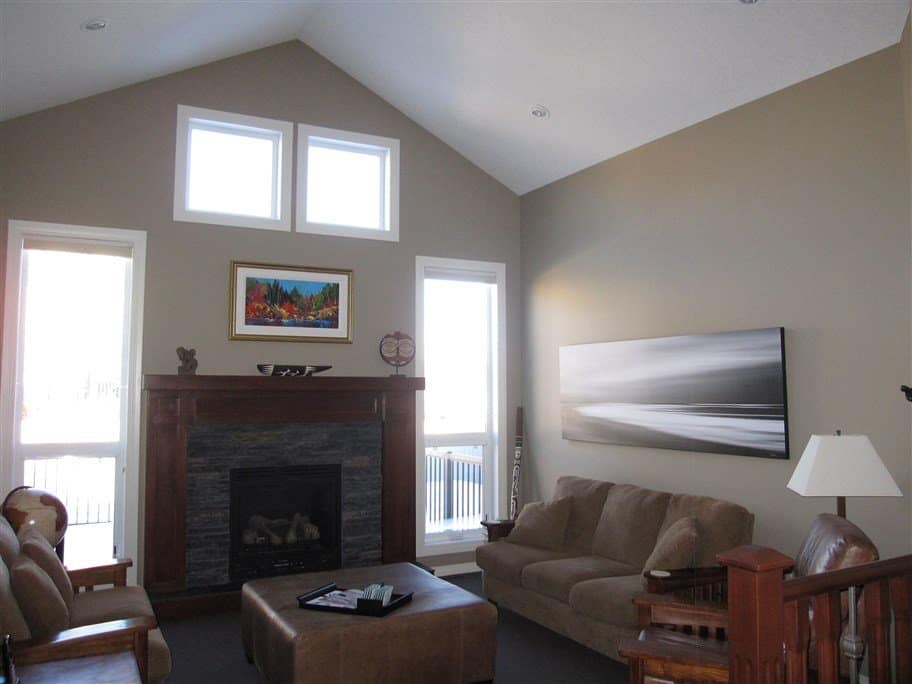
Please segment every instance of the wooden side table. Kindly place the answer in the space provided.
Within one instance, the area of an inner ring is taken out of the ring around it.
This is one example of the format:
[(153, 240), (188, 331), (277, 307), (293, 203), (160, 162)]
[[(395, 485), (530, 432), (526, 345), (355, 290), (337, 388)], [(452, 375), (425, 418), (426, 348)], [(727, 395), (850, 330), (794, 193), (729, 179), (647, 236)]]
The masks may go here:
[(501, 538), (505, 537), (511, 532), (515, 525), (515, 520), (486, 520), (481, 522), (482, 526), (486, 528), (489, 542), (497, 541)]

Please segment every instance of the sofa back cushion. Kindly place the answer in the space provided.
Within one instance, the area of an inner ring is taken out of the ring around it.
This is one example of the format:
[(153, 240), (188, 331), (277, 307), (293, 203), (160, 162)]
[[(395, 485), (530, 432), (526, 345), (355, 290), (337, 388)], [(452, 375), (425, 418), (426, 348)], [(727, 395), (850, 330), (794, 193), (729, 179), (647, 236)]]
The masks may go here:
[(14, 640), (22, 640), (29, 639), (31, 635), (27, 625), (12, 590), (10, 574), (8, 567), (0, 557), (0, 635), (10, 634)]
[(546, 502), (533, 502), (525, 505), (517, 518), (515, 527), (506, 538), (508, 542), (557, 551), (563, 548), (566, 530), (571, 508), (571, 501), (569, 497), (565, 497)]
[(671, 494), (627, 484), (618, 484), (609, 489), (593, 540), (592, 553), (623, 562), (641, 569), (655, 547)]
[(72, 609), (74, 592), (71, 580), (62, 562), (45, 537), (36, 530), (30, 530), (24, 535), (21, 546), (22, 552), (34, 561), (52, 580), (67, 605), (68, 610)]
[(754, 516), (742, 506), (710, 497), (687, 494), (674, 494), (669, 501), (665, 518), (658, 534), (663, 533), (681, 518), (691, 517), (696, 519), (699, 529), (699, 541), (695, 563), (699, 566), (717, 565), (716, 555), (731, 548), (751, 543), (753, 530)]
[(591, 552), (594, 534), (608, 493), (614, 483), (573, 476), (563, 476), (558, 479), (553, 495), (554, 499), (570, 497), (571, 505), (565, 540), (565, 544), (568, 549), (587, 555)]
[(22, 554), (14, 563), (10, 570), (13, 592), (33, 638), (42, 639), (69, 626), (69, 613), (65, 602), (51, 579), (34, 561)]
[(0, 556), (8, 568), (10, 568), (20, 553), (20, 543), (18, 538), (7, 519), (0, 514)]

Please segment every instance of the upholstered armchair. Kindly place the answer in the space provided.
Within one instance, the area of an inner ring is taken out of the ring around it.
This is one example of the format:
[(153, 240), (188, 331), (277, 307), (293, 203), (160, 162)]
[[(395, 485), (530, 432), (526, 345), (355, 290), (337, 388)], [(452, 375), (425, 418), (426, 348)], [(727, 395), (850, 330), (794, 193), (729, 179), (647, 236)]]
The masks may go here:
[(13, 638), (13, 655), (18, 665), (126, 651), (134, 652), (142, 681), (161, 682), (166, 680), (171, 668), (170, 654), (145, 591), (140, 586), (127, 586), (126, 571), (133, 561), (120, 560), (107, 565), (68, 571), (46, 539), (35, 531), (27, 532), (20, 540), (5, 518), (0, 515), (0, 634), (11, 634)]

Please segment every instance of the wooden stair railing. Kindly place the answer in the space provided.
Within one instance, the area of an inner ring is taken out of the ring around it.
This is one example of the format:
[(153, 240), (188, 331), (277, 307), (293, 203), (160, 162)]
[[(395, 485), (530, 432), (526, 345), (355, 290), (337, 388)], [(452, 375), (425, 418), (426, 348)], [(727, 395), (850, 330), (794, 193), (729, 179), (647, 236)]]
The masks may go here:
[(841, 595), (852, 587), (863, 587), (862, 601), (866, 634), (869, 684), (889, 684), (891, 677), (890, 633), (891, 615), (894, 623), (896, 682), (912, 682), (912, 554), (834, 571), (792, 579), (783, 579), (783, 570), (791, 565), (792, 560), (775, 550), (756, 546), (742, 546), (719, 555), (718, 560), (728, 567), (729, 647), (730, 680), (739, 684), (804, 684), (808, 681), (809, 609), (812, 605), (816, 648), (816, 681), (822, 684), (837, 683), (840, 675), (839, 662), (841, 649), (851, 651), (856, 645), (841, 636), (843, 617)]

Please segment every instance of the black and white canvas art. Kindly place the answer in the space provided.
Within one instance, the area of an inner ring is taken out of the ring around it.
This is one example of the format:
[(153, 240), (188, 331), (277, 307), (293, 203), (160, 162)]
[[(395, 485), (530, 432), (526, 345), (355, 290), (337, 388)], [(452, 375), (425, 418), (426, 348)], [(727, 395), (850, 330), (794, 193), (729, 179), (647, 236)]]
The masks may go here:
[(784, 343), (784, 330), (778, 327), (752, 330), (576, 345), (560, 347), (560, 383), (563, 438), (572, 440), (773, 458), (788, 458), (788, 443)]

